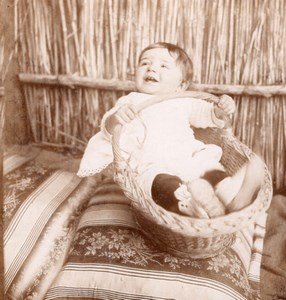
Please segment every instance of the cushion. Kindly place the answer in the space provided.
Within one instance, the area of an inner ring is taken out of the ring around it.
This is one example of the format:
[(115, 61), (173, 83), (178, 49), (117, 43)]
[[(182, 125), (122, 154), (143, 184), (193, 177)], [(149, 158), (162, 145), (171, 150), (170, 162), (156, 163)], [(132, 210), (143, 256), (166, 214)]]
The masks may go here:
[(250, 300), (259, 298), (259, 275), (261, 256), (261, 238), (263, 242), (265, 215), (260, 221), (260, 225), (257, 224), (251, 228), (247, 228), (237, 234), (236, 243), (224, 252), (214, 257), (206, 259), (183, 259), (158, 250), (154, 244), (142, 233), (135, 220), (127, 198), (123, 195), (118, 186), (111, 180), (105, 180), (98, 187), (87, 208), (81, 216), (71, 248), (67, 259), (59, 274), (47, 293), (45, 299), (168, 299), (201, 299), (210, 300), (245, 299)]

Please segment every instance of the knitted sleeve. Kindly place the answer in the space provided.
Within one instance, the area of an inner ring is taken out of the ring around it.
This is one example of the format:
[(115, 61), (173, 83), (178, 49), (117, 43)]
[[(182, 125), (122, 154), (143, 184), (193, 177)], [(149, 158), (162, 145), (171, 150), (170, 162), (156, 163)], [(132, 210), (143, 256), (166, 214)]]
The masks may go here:
[(189, 121), (191, 126), (203, 128), (210, 127), (217, 127), (222, 128), (226, 125), (225, 124), (224, 120), (217, 118), (214, 112), (214, 105), (211, 103), (207, 102), (204, 100), (194, 99), (193, 101), (189, 102), (190, 104), (188, 108), (189, 114)]

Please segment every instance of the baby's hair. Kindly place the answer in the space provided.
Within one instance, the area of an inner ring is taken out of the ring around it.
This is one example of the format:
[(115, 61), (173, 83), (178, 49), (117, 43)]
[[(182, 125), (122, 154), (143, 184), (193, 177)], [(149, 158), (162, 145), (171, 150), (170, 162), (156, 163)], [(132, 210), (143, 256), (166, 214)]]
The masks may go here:
[(190, 58), (186, 52), (185, 50), (178, 46), (170, 43), (162, 42), (158, 42), (148, 46), (141, 51), (139, 58), (139, 63), (141, 59), (143, 54), (147, 51), (153, 49), (159, 48), (163, 48), (168, 50), (170, 54), (174, 55), (174, 53), (177, 57), (176, 58), (176, 63), (181, 67), (183, 75), (184, 81), (186, 84), (188, 88), (192, 80), (193, 74), (193, 64)]

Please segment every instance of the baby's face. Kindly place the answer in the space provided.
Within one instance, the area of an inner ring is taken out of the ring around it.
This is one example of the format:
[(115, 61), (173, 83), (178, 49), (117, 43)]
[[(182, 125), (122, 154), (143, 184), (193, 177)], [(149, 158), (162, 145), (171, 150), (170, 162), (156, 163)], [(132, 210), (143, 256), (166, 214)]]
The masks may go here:
[(180, 67), (176, 62), (176, 55), (170, 54), (168, 50), (164, 48), (154, 48), (156, 49), (151, 49), (144, 52), (137, 68), (136, 73), (136, 79), (135, 79), (137, 90), (140, 92), (150, 94), (160, 94), (171, 93), (180, 91), (184, 89), (182, 83), (183, 78), (182, 71)]

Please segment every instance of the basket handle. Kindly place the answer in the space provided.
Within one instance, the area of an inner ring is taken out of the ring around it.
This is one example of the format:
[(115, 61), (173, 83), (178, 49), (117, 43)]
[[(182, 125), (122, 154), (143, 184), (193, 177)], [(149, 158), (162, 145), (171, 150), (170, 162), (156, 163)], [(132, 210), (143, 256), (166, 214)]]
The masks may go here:
[(203, 100), (206, 100), (213, 103), (218, 104), (219, 100), (220, 99), (216, 96), (209, 93), (204, 92), (190, 91), (186, 91), (182, 92), (178, 92), (170, 94), (165, 94), (149, 98), (136, 106), (138, 112), (154, 104), (156, 104), (167, 100), (179, 98), (195, 98)]
[[(218, 104), (219, 98), (212, 94), (204, 92), (196, 91), (185, 91), (181, 92), (175, 92), (177, 93), (159, 95), (149, 98), (136, 106), (136, 110), (138, 113), (144, 109), (152, 105), (165, 101), (178, 98), (195, 98), (208, 101), (213, 103)], [(123, 163), (120, 153), (119, 142), (121, 129), (122, 125), (119, 124), (115, 126), (112, 141), (114, 158), (114, 162), (120, 163), (119, 162)], [(226, 125), (225, 127), (226, 129), (231, 127), (231, 121), (229, 116), (225, 121)]]

